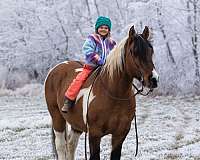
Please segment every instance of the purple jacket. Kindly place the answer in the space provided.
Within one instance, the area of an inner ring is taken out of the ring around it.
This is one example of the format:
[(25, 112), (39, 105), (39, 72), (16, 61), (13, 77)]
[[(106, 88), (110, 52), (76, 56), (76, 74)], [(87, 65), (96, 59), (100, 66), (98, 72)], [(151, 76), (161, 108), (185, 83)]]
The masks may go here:
[[(110, 38), (107, 38), (103, 40), (104, 39), (99, 36), (101, 35), (96, 34), (93, 34), (89, 35), (84, 44), (82, 50), (85, 56), (86, 63), (85, 61), (85, 63), (91, 66), (93, 66), (95, 67), (99, 65), (103, 65), (105, 63), (106, 59), (107, 56), (114, 47), (116, 44), (116, 42)], [(97, 54), (100, 56), (100, 60), (97, 60), (95, 57), (96, 53)]]

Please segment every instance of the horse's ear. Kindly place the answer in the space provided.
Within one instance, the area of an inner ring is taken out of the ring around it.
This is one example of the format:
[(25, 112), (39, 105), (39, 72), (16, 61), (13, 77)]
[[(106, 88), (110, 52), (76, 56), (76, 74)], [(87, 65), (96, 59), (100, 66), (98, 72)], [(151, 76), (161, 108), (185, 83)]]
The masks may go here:
[(148, 39), (150, 42), (153, 42), (154, 35), (153, 34), (153, 28), (149, 28), (149, 33), (150, 31)]
[(129, 37), (134, 37), (136, 32), (135, 33), (134, 25), (130, 28), (129, 33)]
[(146, 25), (145, 28), (146, 29), (144, 29), (142, 34), (143, 38), (147, 40), (149, 36), (149, 29)]

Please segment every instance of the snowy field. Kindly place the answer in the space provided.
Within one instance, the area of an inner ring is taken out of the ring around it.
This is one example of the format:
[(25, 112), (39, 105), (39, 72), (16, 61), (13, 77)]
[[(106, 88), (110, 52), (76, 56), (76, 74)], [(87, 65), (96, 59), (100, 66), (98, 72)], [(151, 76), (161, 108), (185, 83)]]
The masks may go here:
[[(200, 96), (175, 97), (171, 96), (147, 97), (139, 97), (137, 99), (137, 117), (139, 141), (139, 152), (137, 158), (134, 157), (135, 151), (135, 140), (134, 121), (132, 127), (123, 145), (122, 156), (121, 160), (160, 160), (164, 159), (169, 160), (200, 160)], [(13, 92), (5, 91), (0, 93), (0, 160), (46, 160), (53, 159), (51, 140), (51, 120), (49, 116), (43, 95), (42, 88), (30, 87), (32, 89), (23, 89)], [(110, 143), (108, 143), (109, 135), (103, 138), (101, 145), (101, 159), (108, 160), (110, 153)], [(84, 133), (80, 139), (76, 154), (76, 160), (84, 160)], [(29, 91), (33, 89), (33, 93)]]

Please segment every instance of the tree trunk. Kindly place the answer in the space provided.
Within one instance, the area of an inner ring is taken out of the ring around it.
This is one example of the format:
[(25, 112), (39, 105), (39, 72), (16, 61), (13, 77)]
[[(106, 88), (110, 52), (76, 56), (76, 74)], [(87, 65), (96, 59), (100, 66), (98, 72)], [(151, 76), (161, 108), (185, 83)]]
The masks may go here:
[(65, 39), (66, 43), (66, 47), (65, 48), (67, 54), (68, 48), (69, 38), (63, 24), (62, 23), (62, 22), (59, 16), (57, 10), (55, 13), (58, 21), (60, 25), (61, 29), (63, 32)]
[(88, 0), (85, 0), (88, 11), (88, 14), (90, 18), (91, 13), (89, 4)]
[(97, 15), (100, 16), (100, 13), (97, 2), (98, 1), (94, 0), (94, 4), (96, 8), (97, 12)]
[(120, 6), (118, 0), (115, 0), (117, 5), (117, 7), (119, 11), (121, 17), (123, 20), (123, 16), (124, 17), (122, 12), (120, 8)]
[(200, 81), (200, 77), (199, 66), (199, 56), (197, 50), (198, 39), (197, 34), (197, 1), (195, 1), (193, 2), (194, 10), (194, 18), (193, 16), (194, 20), (194, 24), (193, 27), (194, 33), (192, 37), (193, 52), (195, 63), (195, 74), (197, 78), (198, 81)]
[[(162, 23), (160, 19), (158, 19), (158, 24), (162, 34), (163, 38), (166, 42), (166, 46), (168, 53), (169, 58), (172, 63), (175, 64), (176, 64), (174, 57), (171, 50), (169, 42), (165, 39), (167, 39), (166, 34), (164, 29), (164, 25)], [(157, 12), (158, 16), (160, 16), (161, 18), (162, 15), (160, 10), (157, 6)]]
[(194, 83), (198, 84), (200, 82), (200, 78), (199, 63), (199, 57), (197, 45), (198, 43), (198, 37), (197, 33), (198, 35), (197, 26), (197, 4), (198, 0), (195, 0), (191, 1), (187, 1), (187, 8), (189, 13), (191, 9), (190, 7), (190, 3), (192, 3), (193, 7), (193, 18), (192, 20), (190, 13), (189, 15), (187, 20), (188, 20), (189, 29), (190, 27), (192, 30), (192, 39), (191, 37), (192, 43), (192, 52), (194, 57), (195, 69), (196, 82)]

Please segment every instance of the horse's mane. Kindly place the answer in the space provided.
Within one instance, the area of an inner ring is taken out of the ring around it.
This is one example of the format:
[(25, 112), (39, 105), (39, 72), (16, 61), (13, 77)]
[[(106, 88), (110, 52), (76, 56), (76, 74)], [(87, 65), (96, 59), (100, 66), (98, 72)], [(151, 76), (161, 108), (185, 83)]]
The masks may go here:
[(149, 47), (153, 49), (152, 45), (151, 45), (150, 41), (144, 39), (141, 34), (137, 34), (134, 39), (134, 51), (131, 53), (134, 54), (135, 57), (139, 57), (139, 60), (144, 63), (147, 63), (148, 51), (148, 47)]
[[(123, 39), (122, 39), (120, 43), (113, 48), (108, 56), (105, 64), (103, 68), (103, 70), (107, 72), (108, 73), (110, 78), (113, 79), (114, 72), (115, 73), (120, 74), (123, 70), (123, 66), (125, 62), (124, 57), (125, 49), (127, 45), (128, 41), (128, 36)], [(143, 63), (147, 63), (148, 46), (149, 47), (153, 49), (153, 48), (151, 44), (148, 40), (144, 40), (140, 34), (136, 34), (133, 40), (134, 46), (134, 47), (131, 54), (135, 54), (131, 56), (138, 57), (141, 62)]]
[(112, 49), (106, 60), (106, 62), (104, 66), (103, 65), (103, 70), (108, 73), (111, 79), (113, 79), (113, 76), (115, 72), (118, 72), (119, 73), (123, 71), (123, 67), (124, 53), (124, 48), (127, 38), (126, 36), (125, 38), (121, 40), (121, 42)]

